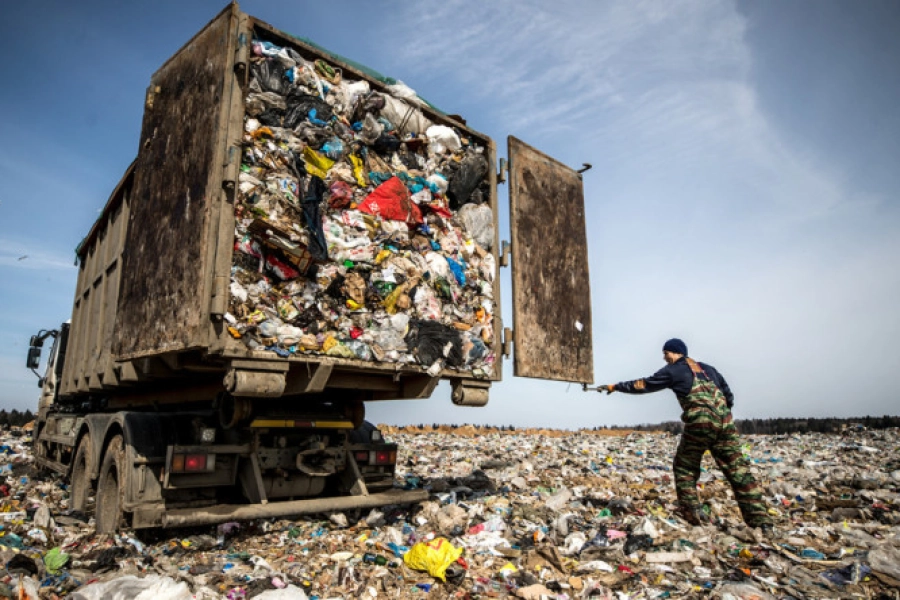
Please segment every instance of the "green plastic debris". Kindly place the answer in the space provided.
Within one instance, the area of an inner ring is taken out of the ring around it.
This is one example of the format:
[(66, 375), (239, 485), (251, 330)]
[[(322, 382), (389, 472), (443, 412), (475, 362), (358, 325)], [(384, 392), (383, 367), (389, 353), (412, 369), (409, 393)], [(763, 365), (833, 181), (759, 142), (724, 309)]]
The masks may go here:
[(57, 575), (65, 566), (69, 562), (70, 555), (63, 552), (60, 547), (55, 547), (46, 553), (43, 558), (45, 567), (48, 572), (53, 575)]

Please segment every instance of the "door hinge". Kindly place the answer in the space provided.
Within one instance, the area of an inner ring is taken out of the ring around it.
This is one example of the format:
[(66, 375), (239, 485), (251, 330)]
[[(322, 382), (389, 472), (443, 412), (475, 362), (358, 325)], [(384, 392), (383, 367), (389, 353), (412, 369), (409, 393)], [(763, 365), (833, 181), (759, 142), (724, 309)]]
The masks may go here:
[(497, 179), (498, 183), (504, 183), (507, 181), (508, 165), (508, 161), (504, 158), (499, 158), (499, 169), (497, 175)]
[(502, 350), (501, 350), (504, 357), (509, 358), (511, 354), (511, 348), (513, 340), (513, 331), (509, 328), (503, 328)]
[(508, 267), (510, 263), (511, 244), (507, 241), (503, 241), (501, 245), (499, 260), (500, 267)]

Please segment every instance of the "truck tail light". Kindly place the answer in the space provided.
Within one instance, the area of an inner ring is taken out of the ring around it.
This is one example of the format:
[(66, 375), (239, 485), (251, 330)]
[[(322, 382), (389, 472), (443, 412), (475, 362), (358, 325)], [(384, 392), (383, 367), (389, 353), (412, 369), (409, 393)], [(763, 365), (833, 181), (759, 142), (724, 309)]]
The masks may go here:
[(210, 454), (175, 454), (172, 456), (171, 469), (172, 472), (205, 472), (214, 470), (215, 456)]
[(369, 451), (357, 451), (354, 453), (354, 457), (357, 463), (366, 464), (369, 462)]
[(396, 450), (379, 450), (373, 452), (374, 456), (372, 458), (371, 464), (378, 465), (391, 465), (396, 463)]
[(206, 469), (207, 459), (207, 455), (186, 455), (184, 465), (185, 471), (201, 471)]

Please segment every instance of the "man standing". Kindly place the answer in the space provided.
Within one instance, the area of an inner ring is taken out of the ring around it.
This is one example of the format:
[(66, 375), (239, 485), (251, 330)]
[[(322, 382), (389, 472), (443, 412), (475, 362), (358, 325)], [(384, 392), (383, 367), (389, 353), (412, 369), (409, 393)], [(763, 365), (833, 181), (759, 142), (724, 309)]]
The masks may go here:
[(725, 379), (712, 366), (689, 359), (684, 341), (672, 338), (663, 345), (663, 355), (667, 365), (650, 377), (597, 387), (598, 391), (610, 393), (616, 391), (633, 394), (643, 394), (671, 388), (682, 407), (683, 434), (675, 456), (673, 469), (680, 516), (695, 526), (709, 520), (700, 508), (696, 487), (705, 450), (709, 450), (732, 487), (745, 523), (751, 527), (761, 527), (766, 534), (772, 532), (772, 523), (760, 490), (749, 470), (749, 465), (741, 450), (739, 438), (732, 416), (733, 395)]

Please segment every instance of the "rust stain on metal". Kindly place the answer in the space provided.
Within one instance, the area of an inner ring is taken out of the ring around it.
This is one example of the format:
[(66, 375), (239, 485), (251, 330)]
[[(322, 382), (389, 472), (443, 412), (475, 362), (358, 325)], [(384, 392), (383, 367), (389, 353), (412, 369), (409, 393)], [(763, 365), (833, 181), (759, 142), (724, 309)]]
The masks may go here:
[(515, 138), (508, 139), (510, 163), (510, 202), (512, 239), (514, 322), (514, 374), (519, 376), (588, 383), (593, 382), (593, 368), (590, 289), (582, 181), (576, 172)]
[(213, 173), (226, 65), (230, 57), (232, 11), (224, 11), (159, 70), (151, 79), (152, 107), (145, 111), (139, 150), (115, 331), (114, 352), (121, 359), (199, 345), (208, 298), (204, 275), (211, 267), (207, 262), (207, 244), (211, 244), (209, 218), (210, 204), (218, 199), (221, 174)]

